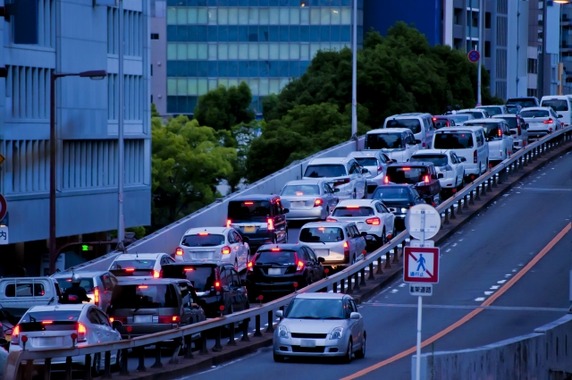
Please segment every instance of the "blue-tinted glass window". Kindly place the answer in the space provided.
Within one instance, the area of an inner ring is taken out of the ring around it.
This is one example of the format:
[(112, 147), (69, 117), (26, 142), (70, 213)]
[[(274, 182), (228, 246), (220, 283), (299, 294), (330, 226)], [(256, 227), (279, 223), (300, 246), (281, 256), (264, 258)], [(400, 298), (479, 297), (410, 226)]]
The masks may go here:
[(238, 41), (248, 41), (249, 39), (249, 26), (244, 26), (240, 25), (242, 26), (238, 26)]
[(219, 62), (207, 61), (208, 68), (209, 74), (208, 76), (211, 77), (217, 77), (219, 76), (219, 72), (218, 67)]
[(299, 27), (299, 31), (300, 35), (298, 41), (309, 41), (310, 31), (310, 27), (304, 25)]
[(332, 28), (328, 25), (325, 25), (320, 27), (320, 41), (331, 41), (330, 36), (330, 28)]
[(283, 26), (280, 26), (279, 29), (280, 37), (279, 41), (284, 42), (286, 42), (290, 40), (289, 31), (289, 26), (287, 25)]
[(209, 72), (209, 68), (210, 62), (206, 61), (197, 61), (197, 73), (196, 75), (200, 77), (207, 77)]
[(308, 41), (312, 42), (316, 42), (320, 41), (320, 27), (318, 26), (310, 26), (309, 32), (309, 36)]
[(188, 67), (189, 76), (194, 77), (198, 76), (197, 71), (197, 61), (188, 61), (187, 67)]
[(280, 28), (279, 26), (275, 26), (271, 25), (273, 26), (268, 26), (268, 41), (275, 42), (280, 40)]
[(300, 26), (294, 25), (292, 26), (290, 26), (290, 40), (291, 42), (295, 42), (300, 40)]
[(270, 64), (268, 61), (259, 61), (258, 64), (258, 75), (256, 75), (260, 77), (264, 77), (268, 76), (269, 72), (269, 68)]
[(229, 61), (228, 63), (227, 61), (228, 67), (228, 76), (230, 77), (234, 77), (238, 76), (238, 62), (236, 61)]
[(340, 26), (340, 41), (351, 41), (351, 26)]
[(269, 27), (267, 26), (262, 25), (258, 27), (258, 35), (259, 41), (269, 41)]
[(342, 41), (341, 38), (341, 27), (337, 25), (330, 27), (330, 35), (331, 41), (338, 42), (338, 41)]
[(257, 26), (249, 26), (248, 29), (248, 41), (255, 42), (259, 41), (259, 27)]
[[(236, 26), (228, 26), (228, 32), (225, 41), (238, 41), (238, 27)], [(224, 38), (224, 35), (221, 34), (221, 37)]]
[(220, 40), (219, 39), (218, 36), (219, 27), (215, 26), (208, 26), (207, 29), (208, 35), (206, 39), (206, 40), (211, 42)]
[(218, 41), (223, 42), (228, 41), (229, 29), (231, 27), (224, 25), (226, 26), (218, 26), (218, 31), (220, 38)]

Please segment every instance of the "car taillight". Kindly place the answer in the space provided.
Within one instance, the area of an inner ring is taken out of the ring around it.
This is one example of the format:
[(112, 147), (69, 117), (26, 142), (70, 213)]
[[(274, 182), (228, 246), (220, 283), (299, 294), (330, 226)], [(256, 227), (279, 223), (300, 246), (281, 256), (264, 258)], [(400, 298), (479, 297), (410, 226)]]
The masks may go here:
[(135, 270), (135, 268), (125, 268), (125, 270), (124, 268), (125, 272), (134, 272)]
[(153, 278), (161, 278), (161, 271), (153, 270)]
[(303, 270), (305, 265), (303, 261), (299, 260), (298, 259), (297, 264), (296, 271), (300, 272), (301, 271)]
[(337, 219), (334, 218), (330, 216), (329, 215), (326, 219), (327, 222), (337, 222)]
[(389, 181), (389, 176), (386, 175), (384, 178), (383, 182), (386, 184), (389, 184), (390, 180)]
[(542, 122), (545, 124), (552, 124), (554, 122), (553, 119), (550, 118), (544, 121)]
[(227, 255), (231, 253), (231, 248), (229, 246), (225, 246), (221, 249), (221, 253), (224, 255)]
[(270, 231), (274, 230), (274, 222), (272, 218), (268, 218), (267, 221), (267, 229)]
[(230, 219), (227, 219), (226, 224), (227, 229), (229, 227), (231, 227), (231, 223), (232, 223)]
[(380, 221), (381, 222), (379, 217), (372, 217), (374, 218), (369, 218), (364, 221), (368, 224), (373, 225), (380, 225)]
[(323, 199), (319, 198), (316, 198), (314, 201), (314, 207), (318, 207), (322, 205), (323, 205), (324, 202)]
[(333, 185), (336, 186), (337, 186), (349, 183), (350, 182), (350, 178), (342, 178), (334, 180)]
[(184, 252), (184, 250), (180, 247), (178, 247), (175, 252), (175, 256), (183, 256)]
[(16, 325), (13, 329), (11, 336), (10, 343), (11, 344), (15, 345), (19, 345), (20, 341), (20, 326), (18, 325)]
[(98, 305), (100, 300), (100, 292), (98, 286), (94, 287), (94, 303)]
[(503, 135), (502, 129), (498, 128), (497, 131), (497, 133), (498, 137), (502, 137)]
[(172, 315), (174, 316), (159, 316), (158, 318), (158, 322), (164, 324), (175, 323), (175, 324), (180, 322), (180, 317), (178, 316)]
[(77, 323), (77, 331), (71, 334), (72, 339), (77, 341), (78, 342), (84, 342), (86, 341), (87, 329), (85, 325), (81, 323)]
[(423, 182), (427, 184), (430, 182), (430, 177), (429, 175), (425, 175), (423, 178)]
[(247, 270), (249, 271), (253, 271), (254, 261), (252, 260), (248, 262), (247, 265)]
[(221, 283), (220, 281), (216, 281), (215, 280), (214, 285), (215, 290), (220, 291), (221, 287)]
[(124, 324), (127, 323), (127, 317), (115, 316), (110, 316), (109, 319), (112, 324), (114, 321), (118, 321)]
[(344, 256), (347, 260), (349, 258), (350, 252), (349, 245), (347, 241), (344, 241), (343, 245), (344, 251)]
[(473, 153), (473, 163), (477, 163), (478, 161), (477, 151), (475, 150)]

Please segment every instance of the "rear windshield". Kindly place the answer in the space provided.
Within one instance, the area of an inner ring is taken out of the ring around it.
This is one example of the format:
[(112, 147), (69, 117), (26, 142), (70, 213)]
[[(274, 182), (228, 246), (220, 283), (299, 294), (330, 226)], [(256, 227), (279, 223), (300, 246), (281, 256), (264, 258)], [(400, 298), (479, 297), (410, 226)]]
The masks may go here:
[(281, 196), (293, 196), (316, 195), (320, 195), (319, 185), (308, 185), (310, 184), (305, 185), (299, 184), (301, 185), (287, 185), (282, 189)]
[(404, 147), (404, 142), (401, 133), (385, 133), (381, 134), (371, 133), (372, 134), (367, 133), (365, 140), (365, 149), (396, 149)]
[(498, 117), (501, 119), (505, 120), (511, 129), (515, 129), (519, 126), (517, 126), (517, 121), (516, 117)]
[(489, 140), (495, 139), (500, 137), (499, 132), (499, 127), (497, 124), (487, 123), (477, 123), (479, 122), (473, 123), (469, 122), (464, 125), (469, 126), (478, 126), (483, 128), (486, 139)]
[(271, 206), (269, 201), (261, 200), (255, 201), (233, 201), (229, 202), (228, 207), (228, 218), (237, 221), (244, 220), (261, 221), (265, 221), (270, 214), (270, 208)]
[(214, 283), (216, 274), (215, 273), (214, 267), (210, 266), (182, 265), (168, 265), (163, 267), (163, 278), (175, 278), (188, 279), (197, 291), (203, 291), (210, 290)]
[(359, 166), (378, 166), (378, 160), (374, 157), (355, 157), (356, 161), (361, 165)]
[(211, 234), (206, 232), (202, 233), (190, 235), (185, 235), (182, 240), (181, 245), (189, 247), (204, 247), (217, 246), (225, 244), (225, 236), (221, 234)]
[(416, 133), (420, 133), (421, 131), (421, 125), (418, 119), (392, 119), (387, 121), (386, 126), (388, 128), (407, 128), (411, 130), (414, 134)]
[(306, 169), (304, 177), (318, 178), (327, 177), (325, 178), (335, 177), (339, 177), (347, 175), (344, 165), (336, 164), (325, 164), (321, 165), (309, 165)]
[(411, 157), (411, 161), (429, 162), (434, 164), (436, 166), (440, 167), (445, 166), (448, 164), (448, 160), (446, 155), (444, 154), (424, 154), (422, 155), (415, 155)]
[[(80, 286), (85, 289), (87, 293), (92, 293), (95, 286), (92, 278), (80, 278)], [(68, 278), (58, 278), (57, 281), (59, 285), (61, 290), (64, 291), (71, 287), (72, 283), (72, 278), (70, 277)]]
[(520, 116), (524, 118), (543, 117), (547, 117), (549, 116), (549, 112), (545, 110), (523, 110), (525, 111), (521, 111)]
[(332, 214), (333, 216), (346, 217), (358, 217), (373, 216), (375, 211), (370, 207), (336, 207)]
[(155, 260), (131, 259), (126, 260), (121, 260), (113, 262), (110, 268), (110, 271), (117, 276), (139, 276), (152, 275), (155, 263)]
[(300, 236), (299, 240), (302, 242), (335, 242), (344, 240), (344, 235), (342, 229), (339, 227), (333, 227), (335, 226), (327, 227), (309, 227), (303, 228), (300, 232)]
[(379, 186), (374, 192), (371, 199), (392, 200), (407, 200), (411, 198), (411, 192), (409, 189), (402, 187), (387, 187)]
[(131, 308), (135, 309), (142, 308), (149, 308), (170, 307), (179, 308), (175, 286), (164, 284), (141, 284), (139, 285), (118, 285), (113, 290), (111, 303), (116, 308)]
[(547, 107), (551, 107), (556, 111), (569, 111), (568, 104), (568, 102), (564, 99), (546, 99), (548, 100), (543, 100), (541, 106)]
[(434, 149), (465, 149), (474, 147), (473, 141), (472, 134), (468, 132), (457, 132), (453, 133), (436, 133), (434, 137)]
[(276, 252), (274, 251), (259, 251), (255, 260), (256, 264), (291, 264), (295, 263), (296, 259), (296, 252), (289, 250), (281, 250)]
[(48, 311), (36, 311), (28, 312), (24, 315), (20, 321), (20, 323), (32, 323), (46, 321), (50, 321), (55, 322), (59, 321), (68, 322), (74, 322), (78, 320), (81, 312), (78, 310), (52, 310)]
[(448, 118), (455, 121), (454, 122), (457, 124), (460, 124), (466, 121), (474, 118), (472, 115), (468, 114), (456, 114), (452, 115), (448, 115)]
[(533, 99), (523, 98), (512, 98), (507, 100), (507, 105), (512, 104), (517, 104), (523, 107), (533, 107), (538, 105)]
[(387, 172), (387, 176), (390, 182), (401, 183), (416, 184), (423, 181), (423, 177), (428, 174), (427, 172), (427, 168), (423, 167), (407, 166), (402, 167), (388, 167)]

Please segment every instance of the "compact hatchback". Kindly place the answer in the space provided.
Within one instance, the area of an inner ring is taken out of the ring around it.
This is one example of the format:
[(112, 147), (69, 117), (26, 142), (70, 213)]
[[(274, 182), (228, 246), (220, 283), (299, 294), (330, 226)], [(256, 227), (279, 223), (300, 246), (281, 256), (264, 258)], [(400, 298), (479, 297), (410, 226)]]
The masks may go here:
[(286, 215), (290, 209), (283, 207), (280, 196), (273, 194), (250, 194), (236, 197), (228, 202), (226, 226), (234, 228), (239, 231), (242, 236), (248, 238), (248, 242), (252, 253), (261, 245), (270, 242), (286, 242), (288, 238), (288, 229)]
[(182, 237), (174, 255), (175, 261), (220, 261), (234, 265), (237, 270), (243, 270), (246, 266), (250, 252), (250, 248), (247, 242), (248, 238), (243, 238), (241, 234), (234, 228), (230, 227), (199, 227), (187, 230)]
[(390, 184), (386, 185), (380, 186), (373, 192), (372, 199), (377, 199), (383, 202), (395, 216), (395, 229), (400, 231), (405, 229), (405, 218), (409, 209), (413, 206), (419, 204), (425, 204), (425, 202), (412, 185), (406, 184)]
[[(81, 347), (101, 343), (107, 343), (111, 344), (122, 339), (119, 331), (121, 324), (117, 323), (112, 324), (106, 314), (98, 307), (92, 304), (71, 304), (47, 306), (34, 306), (25, 313), (13, 330), (9, 350), (10, 352), (23, 351), (37, 351), (77, 346)], [(105, 356), (97, 352), (94, 356), (91, 364), (92, 375), (97, 375), (104, 367)], [(79, 355), (71, 357), (72, 363), (85, 365), (86, 355)], [(119, 366), (119, 356), (117, 351), (111, 351), (111, 363)], [(66, 362), (66, 357), (56, 357), (51, 359), (52, 364), (62, 364)], [(43, 366), (44, 359), (34, 363)]]
[(264, 302), (292, 292), (324, 278), (323, 258), (318, 258), (311, 248), (302, 244), (268, 244), (260, 247), (256, 254), (249, 263), (246, 275), (246, 284), (250, 302), (255, 302), (261, 295)]
[(327, 222), (311, 222), (304, 225), (299, 232), (299, 242), (308, 246), (313, 249), (317, 256), (324, 259), (323, 265), (330, 267), (334, 269), (346, 267), (362, 259), (367, 252), (366, 247), (365, 233), (360, 233), (357, 225), (353, 222)]
[(339, 203), (333, 211), (331, 216), (326, 220), (332, 221), (355, 222), (361, 234), (366, 232), (366, 240), (368, 252), (376, 249), (383, 245), (395, 235), (395, 226), (394, 228), (395, 215), (379, 200), (366, 199), (364, 200), (346, 200)]
[(118, 277), (149, 277), (158, 278), (162, 277), (161, 269), (162, 265), (175, 261), (168, 253), (124, 253), (118, 255), (110, 265), (109, 267), (109, 271)]
[(232, 265), (227, 263), (213, 262), (192, 262), (180, 262), (163, 266), (163, 273), (165, 278), (176, 278), (189, 280), (195, 289), (199, 304), (204, 310), (207, 317), (216, 317), (247, 309), (249, 308), (249, 302), (247, 296), (247, 290), (245, 286), (244, 281)]
[(367, 169), (363, 168), (354, 158), (348, 157), (328, 157), (326, 158), (316, 158), (309, 161), (304, 172), (303, 179), (321, 178), (327, 180), (334, 188), (338, 189), (338, 197), (341, 199), (353, 198), (354, 199), (367, 197), (366, 179)]
[(303, 293), (295, 296), (287, 307), (285, 311), (280, 310), (275, 313), (281, 319), (274, 331), (273, 342), (273, 359), (279, 363), (288, 357), (340, 357), (345, 362), (349, 362), (354, 358), (364, 358), (366, 351), (366, 332), (362, 316), (358, 311), (356, 302), (351, 296), (339, 293)]
[(65, 292), (70, 286), (71, 288), (73, 278), (78, 279), (81, 287), (85, 289), (88, 296), (93, 304), (99, 306), (102, 310), (106, 310), (110, 303), (112, 290), (118, 282), (116, 276), (107, 270), (101, 271), (77, 271), (73, 272), (57, 273), (51, 276), (58, 281), (58, 283), (62, 292)]

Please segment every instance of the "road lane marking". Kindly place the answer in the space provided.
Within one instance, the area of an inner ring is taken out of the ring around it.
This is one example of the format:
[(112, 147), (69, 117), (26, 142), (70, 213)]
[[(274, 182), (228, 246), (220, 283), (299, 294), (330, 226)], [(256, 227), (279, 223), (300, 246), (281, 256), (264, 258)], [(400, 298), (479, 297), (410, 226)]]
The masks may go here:
[[(483, 311), (505, 293), (545, 256), (572, 228), (572, 223), (568, 223), (536, 256), (532, 258), (530, 262), (511, 278), (496, 292), (479, 305), (481, 306), (476, 308), (454, 323), (420, 343), (423, 348), (433, 343), (472, 319)], [(416, 352), (417, 347), (414, 346), (389, 358), (372, 365), (343, 378), (340, 380), (350, 380), (359, 378), (376, 370), (408, 356)]]

